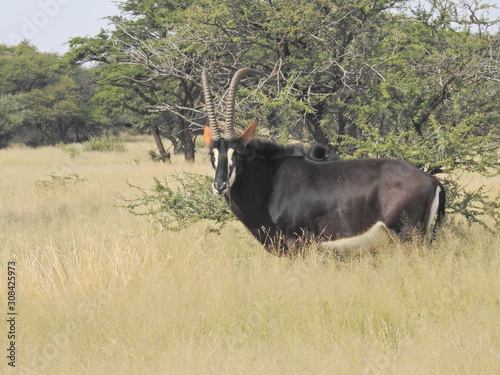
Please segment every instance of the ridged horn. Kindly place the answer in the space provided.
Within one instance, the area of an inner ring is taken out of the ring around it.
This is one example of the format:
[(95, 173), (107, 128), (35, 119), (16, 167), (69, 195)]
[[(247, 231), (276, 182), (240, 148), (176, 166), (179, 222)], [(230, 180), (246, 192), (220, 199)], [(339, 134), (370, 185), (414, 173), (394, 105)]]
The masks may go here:
[(220, 138), (220, 130), (218, 126), (214, 107), (212, 98), (212, 94), (208, 82), (208, 75), (206, 69), (203, 69), (202, 74), (202, 81), (206, 110), (209, 122), (209, 125), (211, 133), (212, 139), (216, 140)]
[(250, 68), (241, 68), (234, 74), (230, 83), (228, 90), (226, 101), (225, 126), (224, 131), (224, 135), (226, 139), (235, 139), (236, 135), (234, 125), (234, 119), (235, 101), (237, 89), (242, 78), (247, 75), (252, 74), (262, 74), (257, 71)]

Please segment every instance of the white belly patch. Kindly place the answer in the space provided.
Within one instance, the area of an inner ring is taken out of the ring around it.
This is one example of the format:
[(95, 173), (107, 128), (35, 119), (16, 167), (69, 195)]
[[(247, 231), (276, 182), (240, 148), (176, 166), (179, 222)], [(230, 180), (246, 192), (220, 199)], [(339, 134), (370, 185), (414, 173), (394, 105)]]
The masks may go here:
[(365, 232), (353, 237), (343, 238), (337, 240), (320, 242), (319, 245), (322, 249), (345, 251), (358, 251), (362, 253), (388, 242), (392, 237), (388, 229), (384, 223), (379, 221)]

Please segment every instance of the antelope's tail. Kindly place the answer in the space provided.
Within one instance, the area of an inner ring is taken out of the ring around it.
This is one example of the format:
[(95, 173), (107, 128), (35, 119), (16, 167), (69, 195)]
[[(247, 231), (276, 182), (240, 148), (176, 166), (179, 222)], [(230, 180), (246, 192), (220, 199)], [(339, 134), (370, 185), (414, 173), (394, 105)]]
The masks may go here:
[(437, 229), (441, 226), (444, 221), (445, 216), (446, 198), (446, 193), (444, 187), (440, 184), (438, 187), (439, 191), (438, 196), (438, 204), (436, 220), (434, 227), (432, 232), (431, 241), (435, 238), (435, 236)]

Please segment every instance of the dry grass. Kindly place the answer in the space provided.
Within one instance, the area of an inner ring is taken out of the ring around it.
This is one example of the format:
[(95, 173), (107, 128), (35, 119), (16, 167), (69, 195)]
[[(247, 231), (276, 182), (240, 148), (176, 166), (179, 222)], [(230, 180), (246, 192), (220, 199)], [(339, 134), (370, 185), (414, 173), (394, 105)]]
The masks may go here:
[[(152, 177), (169, 175), (175, 169), (210, 173), (206, 160), (191, 166), (176, 158), (170, 166), (150, 162), (145, 152), (154, 146), (143, 140), (127, 143), (128, 153), (83, 153), (72, 159), (59, 148), (0, 150), (0, 172), (2, 176), (0, 218), (1, 262), (0, 295), (6, 296), (6, 262), (16, 260), (18, 311), (17, 369), (8, 368), (5, 357), (0, 363), (1, 373), (50, 374), (423, 374), (500, 374), (500, 239), (477, 228), (467, 228), (459, 233), (446, 228), (432, 247), (419, 245), (389, 246), (373, 255), (343, 260), (315, 253), (293, 260), (269, 256), (238, 223), (229, 224), (221, 236), (205, 235), (202, 224), (178, 233), (154, 233), (149, 225), (114, 206), (113, 195), (127, 192), (126, 181), (145, 187), (152, 185)], [(83, 179), (41, 188), (37, 181), (73, 174)], [(7, 349), (7, 325), (0, 325), (0, 343)], [(6, 299), (0, 303), (0, 312), (6, 317)]]

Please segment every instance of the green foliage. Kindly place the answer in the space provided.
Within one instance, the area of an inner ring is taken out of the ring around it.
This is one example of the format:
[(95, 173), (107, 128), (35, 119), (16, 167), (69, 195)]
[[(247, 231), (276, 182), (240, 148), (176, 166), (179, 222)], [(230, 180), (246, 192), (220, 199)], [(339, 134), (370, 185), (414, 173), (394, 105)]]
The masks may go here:
[(67, 144), (61, 143), (59, 146), (63, 152), (64, 151), (66, 153), (73, 159), (79, 156), (81, 152), (79, 148), (72, 144)]
[(128, 184), (138, 192), (134, 198), (116, 197), (121, 202), (120, 207), (137, 216), (143, 216), (159, 230), (168, 230), (177, 231), (200, 221), (210, 221), (207, 231), (219, 233), (222, 228), (230, 221), (235, 219), (225, 201), (215, 196), (209, 188), (211, 179), (207, 176), (189, 173), (173, 174), (174, 184), (155, 178), (153, 188), (147, 189)]
[(4, 45), (0, 45), (0, 94), (16, 94), (22, 92), (28, 92), (34, 89), (40, 89), (57, 81), (58, 74), (56, 65), (57, 59), (56, 55), (48, 53), (39, 53), (36, 48), (25, 41), (16, 46), (10, 47)]
[(26, 114), (24, 110), (24, 106), (16, 95), (4, 94), (6, 95), (0, 95), (0, 147), (6, 147), (10, 142), (18, 133), (23, 122)]
[(475, 223), (479, 224), (493, 233), (500, 233), (500, 193), (493, 197), (491, 189), (487, 188), (483, 185), (477, 187), (471, 188), (461, 181), (461, 176), (454, 176), (446, 181), (446, 185), (447, 197), (449, 201), (448, 211), (464, 218), (469, 225)]
[(162, 156), (154, 150), (149, 150), (148, 153), (150, 159), (154, 162), (163, 162), (165, 161), (163, 157), (162, 159)]
[(81, 137), (86, 137), (96, 124), (92, 119), (92, 113), (93, 109), (89, 102), (93, 89), (88, 73), (85, 69), (77, 67), (64, 69), (59, 65), (60, 60), (57, 55), (38, 52), (35, 47), (24, 42), (10, 48), (0, 44), (0, 146), (6, 146), (11, 142), (21, 143), (31, 146), (36, 146), (79, 141)]
[(80, 177), (77, 173), (73, 173), (66, 175), (59, 175), (52, 173), (49, 175), (49, 179), (44, 180), (40, 180), (35, 183), (36, 187), (46, 190), (51, 190), (59, 188), (64, 188), (70, 185), (75, 185), (86, 181), (86, 178)]
[(84, 143), (83, 147), (84, 151), (99, 152), (125, 152), (126, 148), (125, 144), (116, 136), (109, 135), (105, 135), (100, 137), (91, 137), (88, 141)]
[[(159, 39), (168, 29), (168, 25), (163, 18), (182, 10), (185, 6), (169, 5), (164, 0), (161, 5), (141, 2), (123, 3), (124, 9), (134, 15), (133, 19), (116, 16), (109, 19), (117, 26), (115, 31), (104, 31), (92, 38), (74, 38), (70, 41), (71, 49), (63, 58), (68, 65), (99, 61), (99, 65), (92, 69), (92, 73), (99, 86), (92, 100), (100, 108), (95, 113), (96, 119), (111, 125), (119, 123), (147, 132), (154, 132), (153, 128), (159, 128), (162, 134), (174, 142), (181, 144), (187, 160), (194, 161), (195, 155), (194, 141), (195, 137), (190, 119), (193, 115), (191, 109), (199, 99), (197, 92), (199, 80), (188, 82), (182, 79), (185, 74), (152, 74), (148, 68), (130, 59), (115, 40), (120, 39), (135, 46), (140, 41), (132, 35), (136, 32), (149, 39), (148, 44), (151, 49), (160, 43)], [(151, 108), (158, 111), (151, 113)]]

